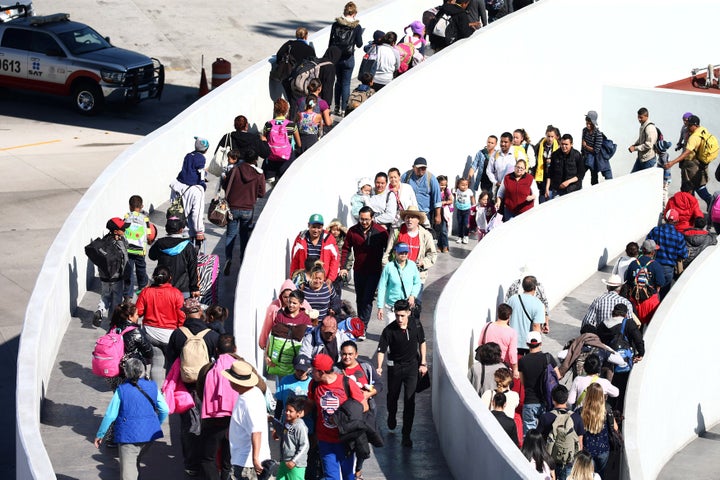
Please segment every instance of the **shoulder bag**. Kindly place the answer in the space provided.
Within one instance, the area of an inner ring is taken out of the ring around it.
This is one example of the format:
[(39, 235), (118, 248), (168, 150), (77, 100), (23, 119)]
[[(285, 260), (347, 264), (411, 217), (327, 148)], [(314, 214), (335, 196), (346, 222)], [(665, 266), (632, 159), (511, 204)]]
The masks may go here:
[(228, 164), (228, 154), (232, 147), (232, 143), (231, 132), (228, 132), (224, 138), (223, 147), (219, 147), (216, 151), (207, 168), (208, 173), (218, 177), (220, 177), (222, 173)]
[[(222, 227), (226, 227), (229, 221), (233, 220), (232, 214), (230, 211), (230, 206), (225, 198), (217, 198), (217, 197), (211, 200), (208, 211), (208, 220), (215, 225)], [(226, 189), (226, 194), (230, 190), (236, 175), (235, 173), (235, 169), (240, 167), (234, 167), (231, 171), (228, 185)]]

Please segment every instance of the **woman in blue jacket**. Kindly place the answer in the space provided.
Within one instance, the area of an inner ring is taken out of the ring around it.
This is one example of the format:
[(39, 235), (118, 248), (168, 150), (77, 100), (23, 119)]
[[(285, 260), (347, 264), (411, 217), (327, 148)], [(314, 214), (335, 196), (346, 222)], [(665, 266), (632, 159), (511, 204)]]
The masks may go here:
[(168, 415), (168, 407), (161, 392), (153, 381), (144, 378), (145, 368), (143, 362), (136, 358), (128, 358), (123, 365), (126, 380), (116, 390), (111, 400), (101, 424), (97, 432), (94, 444), (99, 448), (110, 424), (114, 423), (114, 440), (119, 446), (119, 455), (121, 476), (122, 480), (138, 479), (138, 466), (140, 458), (145, 454), (154, 440), (163, 436), (161, 424)]
[(421, 283), (419, 271), (415, 263), (408, 258), (410, 248), (408, 244), (401, 242), (394, 247), (395, 259), (387, 264), (383, 269), (378, 286), (377, 304), (379, 321), (385, 320), (387, 325), (396, 319), (391, 308), (397, 300), (407, 300), (411, 308), (415, 305), (415, 300), (420, 291)]

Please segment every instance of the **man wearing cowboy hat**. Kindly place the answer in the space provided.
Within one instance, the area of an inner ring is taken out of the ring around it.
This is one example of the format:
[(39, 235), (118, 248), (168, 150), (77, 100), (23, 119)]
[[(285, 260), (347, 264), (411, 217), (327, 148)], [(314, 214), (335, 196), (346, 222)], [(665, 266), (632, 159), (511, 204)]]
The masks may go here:
[(428, 221), (425, 213), (421, 211), (415, 206), (410, 206), (399, 214), (403, 222), (399, 229), (395, 229), (393, 233), (390, 237), (383, 257), (382, 264), (385, 265), (391, 260), (391, 256), (395, 246), (399, 243), (404, 243), (408, 244), (410, 251), (408, 259), (415, 262), (420, 272), (420, 277), (422, 285), (426, 282), (428, 269), (434, 265), (437, 259), (437, 249), (432, 236), (422, 225)]
[(602, 323), (611, 318), (613, 309), (616, 304), (620, 303), (626, 305), (628, 310), (628, 318), (631, 318), (633, 310), (631, 302), (619, 294), (620, 289), (625, 282), (618, 274), (613, 274), (607, 279), (601, 279), (607, 288), (607, 292), (594, 299), (582, 321), (581, 328), (592, 328), (592, 333)]
[(233, 410), (229, 430), (229, 437), (231, 456), (234, 472), (234, 478), (241, 480), (255, 480), (263, 470), (262, 461), (271, 458), (268, 437), (268, 430), (265, 397), (257, 387), (258, 378), (250, 364), (244, 361), (234, 361), (230, 368), (222, 372), (223, 376), (229, 381), (232, 387), (239, 395)]

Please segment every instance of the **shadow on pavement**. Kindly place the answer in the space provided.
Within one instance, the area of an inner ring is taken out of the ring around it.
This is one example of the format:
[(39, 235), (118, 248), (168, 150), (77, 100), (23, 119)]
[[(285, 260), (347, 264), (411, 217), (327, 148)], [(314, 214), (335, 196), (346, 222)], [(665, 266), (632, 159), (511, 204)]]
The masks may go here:
[[(75, 112), (70, 98), (8, 89), (0, 89), (0, 108), (5, 116), (28, 119), (63, 125), (72, 125), (89, 128), (138, 135), (147, 135), (172, 119), (194, 102), (197, 98), (197, 88), (177, 85), (165, 85), (162, 100), (150, 100), (137, 104), (106, 104), (104, 111), (96, 116), (88, 117)], [(128, 147), (134, 142), (127, 142)], [(95, 144), (87, 146), (98, 146)]]

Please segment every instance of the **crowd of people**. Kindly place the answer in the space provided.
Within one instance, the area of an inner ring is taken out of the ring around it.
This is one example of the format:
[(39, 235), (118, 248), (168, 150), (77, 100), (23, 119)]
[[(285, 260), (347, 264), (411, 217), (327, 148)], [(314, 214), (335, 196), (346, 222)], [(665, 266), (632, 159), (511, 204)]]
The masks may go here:
[[(401, 446), (411, 449), (416, 393), (428, 375), (426, 338), (420, 319), (426, 277), (441, 254), (449, 252), (451, 235), (458, 245), (480, 240), (494, 228), (548, 200), (580, 190), (588, 169), (592, 184), (613, 179), (611, 164), (599, 154), (603, 139), (595, 110), (587, 113), (579, 150), (572, 136), (549, 124), (542, 139), (534, 144), (523, 127), (491, 136), (462, 172), (435, 176), (422, 156), (403, 171), (395, 166), (359, 180), (356, 192), (346, 195), (354, 225), (314, 213), (292, 244), (288, 274), (268, 308), (258, 342), (266, 363), (258, 368), (236, 354), (235, 339), (224, 330), (229, 311), (221, 305), (202, 305), (197, 256), (205, 240), (205, 202), (208, 141), (198, 136), (173, 184), (164, 237), (157, 239), (140, 196), (130, 197), (128, 214), (108, 220), (106, 239), (119, 257), (113, 271), (101, 271), (102, 296), (93, 320), (97, 327), (109, 316), (108, 331), (121, 335), (125, 347), (119, 373), (107, 379), (114, 393), (95, 440), (96, 447), (118, 445), (122, 478), (137, 478), (139, 461), (162, 431), (160, 426), (168, 414), (179, 413), (184, 471), (208, 479), (303, 478), (362, 479), (363, 462), (383, 441), (378, 426), (377, 394), (387, 389), (387, 429), (395, 431), (401, 391), (403, 395)], [(666, 191), (671, 167), (681, 161), (682, 190), (667, 200), (663, 223), (649, 232), (641, 247), (632, 241), (605, 284), (608, 290), (592, 302), (576, 338), (556, 357), (543, 351), (542, 334), (549, 334), (549, 309), (542, 285), (526, 271), (508, 288), (506, 301), (497, 307), (497, 319), (484, 327), (468, 378), (489, 410), (542, 478), (612, 478), (611, 459), (619, 453), (624, 392), (631, 369), (645, 354), (642, 332), (675, 279), (706, 246), (716, 244), (716, 235), (706, 231), (709, 218), (717, 230), (720, 218), (706, 216), (692, 193), (697, 193), (711, 209), (717, 201), (707, 191), (707, 165), (699, 160), (700, 118), (684, 114), (679, 157), (671, 162), (658, 145), (658, 131), (643, 108), (639, 109), (640, 137), (628, 150), (638, 155), (633, 172), (658, 165), (664, 167)], [(240, 114), (214, 151), (225, 158), (215, 196), (222, 192), (228, 206), (223, 274), (242, 262), (254, 222), (254, 206), (300, 154), (312, 147), (329, 128), (400, 74), (423, 60), (426, 51), (437, 51), (507, 13), (509, 2), (458, 0), (447, 2), (422, 21), (411, 22), (399, 43), (397, 33), (377, 31), (364, 49), (372, 67), (359, 75), (360, 86), (351, 92), (355, 48), (364, 47), (356, 6), (350, 1), (332, 26), (329, 46), (304, 91), (297, 92), (290, 76), (280, 79), (286, 97), (274, 100), (273, 116), (257, 134), (249, 131), (250, 121)], [(303, 27), (276, 54), (296, 66), (316, 56)], [(374, 308), (382, 328), (374, 365), (358, 358), (358, 342), (364, 341)], [(278, 462), (271, 461), (268, 411), (281, 447)], [(545, 385), (548, 370), (560, 380), (569, 372), (574, 376), (570, 387)], [(352, 278), (355, 304), (341, 297)], [(158, 264), (148, 279), (146, 257)], [(515, 10), (530, 2), (515, 2)]]

